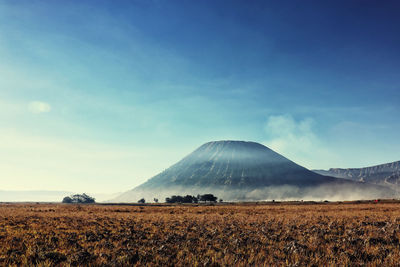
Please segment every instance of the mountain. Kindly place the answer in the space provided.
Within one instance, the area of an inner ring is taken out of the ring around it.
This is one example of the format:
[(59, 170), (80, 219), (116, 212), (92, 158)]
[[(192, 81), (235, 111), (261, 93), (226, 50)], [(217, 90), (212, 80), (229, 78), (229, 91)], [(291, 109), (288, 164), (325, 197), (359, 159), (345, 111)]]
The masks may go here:
[(339, 168), (332, 168), (328, 170), (313, 170), (318, 174), (340, 178), (344, 178), (356, 181), (360, 181), (365, 182), (382, 185), (393, 186), (400, 186), (400, 160), (395, 162), (389, 163), (362, 168), (349, 168), (345, 169)]
[(156, 188), (160, 186), (166, 187), (181, 186), (219, 186), (241, 188), (288, 184), (305, 185), (319, 183), (322, 181), (332, 181), (335, 179), (329, 178), (324, 178), (300, 166), (268, 148), (258, 143), (253, 142), (235, 141), (219, 141), (206, 143), (180, 161), (163, 172), (155, 176), (137, 188), (144, 189)]
[(388, 196), (393, 193), (381, 187), (320, 175), (305, 168), (293, 162), (263, 145), (254, 142), (236, 141), (214, 141), (203, 145), (174, 165), (135, 188), (114, 199), (117, 202), (135, 202), (142, 197), (149, 199), (166, 197), (175, 194), (195, 194), (212, 193), (225, 200), (253, 200), (276, 199), (297, 199), (301, 198), (316, 199), (333, 199), (343, 197), (360, 199), (365, 192), (368, 198), (379, 196)]

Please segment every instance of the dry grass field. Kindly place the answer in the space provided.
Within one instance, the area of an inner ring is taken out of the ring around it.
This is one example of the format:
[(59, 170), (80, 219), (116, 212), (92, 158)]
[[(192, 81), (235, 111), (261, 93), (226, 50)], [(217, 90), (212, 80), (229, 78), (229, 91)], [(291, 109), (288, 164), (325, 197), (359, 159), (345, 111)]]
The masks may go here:
[(63, 205), (59, 204), (0, 204), (0, 265), (31, 266), (75, 266), (79, 265), (104, 266), (160, 265), (165, 266), (241, 266), (245, 265), (270, 266), (304, 266), (363, 265), (398, 266), (400, 262), (400, 203), (356, 203), (278, 204), (247, 204), (204, 206), (150, 206)]

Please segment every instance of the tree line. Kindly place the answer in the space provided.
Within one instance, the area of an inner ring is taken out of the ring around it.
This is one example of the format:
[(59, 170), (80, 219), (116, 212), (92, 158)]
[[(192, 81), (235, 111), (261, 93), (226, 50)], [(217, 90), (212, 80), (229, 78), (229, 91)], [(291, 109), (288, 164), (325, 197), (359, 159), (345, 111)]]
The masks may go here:
[[(217, 197), (212, 194), (206, 194), (200, 195), (200, 194), (196, 196), (189, 195), (183, 196), (178, 195), (174, 195), (165, 199), (166, 204), (167, 203), (195, 203), (204, 202), (204, 203), (208, 202), (212, 203), (213, 202), (217, 202), (218, 197)], [(64, 198), (61, 203), (77, 203), (81, 204), (88, 203), (95, 203), (95, 198), (91, 197), (84, 193), (82, 194), (77, 194), (69, 196), (64, 197)], [(144, 198), (138, 200), (138, 203), (144, 203), (146, 202)], [(158, 204), (158, 199), (154, 197), (154, 202)], [(220, 199), (219, 198), (219, 202), (222, 202), (224, 200)]]
[(165, 200), (166, 203), (189, 203), (208, 202), (216, 202), (218, 198), (212, 194), (203, 194), (205, 195), (200, 195), (194, 196), (190, 195), (182, 196), (178, 195), (174, 195), (170, 197), (167, 197)]
[[(212, 194), (203, 194), (205, 195), (200, 195), (194, 196), (190, 195), (182, 196), (178, 195), (174, 195), (170, 197), (167, 197), (165, 200), (166, 203), (194, 203), (205, 202), (203, 203), (210, 202), (217, 202), (218, 197), (217, 197)], [(143, 198), (139, 200), (138, 199), (138, 203), (142, 203), (142, 204), (146, 202), (144, 198)], [(154, 197), (154, 202), (158, 204), (158, 199)], [(224, 200), (220, 199), (219, 201), (221, 202)]]

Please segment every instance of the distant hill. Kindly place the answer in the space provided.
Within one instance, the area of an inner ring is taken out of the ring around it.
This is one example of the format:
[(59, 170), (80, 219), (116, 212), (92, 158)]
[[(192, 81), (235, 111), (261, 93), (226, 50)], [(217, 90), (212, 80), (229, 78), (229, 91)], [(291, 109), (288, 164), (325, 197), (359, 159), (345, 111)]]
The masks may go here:
[(296, 199), (303, 198), (314, 199), (343, 198), (350, 199), (373, 198), (379, 196), (392, 196), (393, 193), (381, 187), (320, 175), (305, 168), (291, 161), (263, 145), (254, 142), (236, 141), (214, 141), (203, 145), (174, 165), (135, 188), (114, 199), (117, 202), (135, 202), (142, 197), (147, 197), (150, 201), (153, 197), (162, 198), (174, 194), (194, 194), (213, 193), (226, 200), (253, 200), (276, 199)]
[[(19, 191), (10, 191), (0, 190), (0, 202), (61, 202), (65, 196), (69, 196), (75, 194), (74, 192), (62, 191), (51, 191), (41, 190)], [(101, 202), (108, 199), (117, 197), (120, 193), (107, 194), (89, 193), (89, 195), (95, 197), (96, 202)]]
[(328, 170), (312, 170), (315, 172), (322, 175), (330, 176), (340, 178), (344, 178), (356, 181), (366, 182), (381, 185), (396, 186), (400, 186), (400, 160), (395, 162), (389, 163), (362, 168), (346, 168), (348, 169), (340, 168), (332, 168)]
[(71, 193), (73, 192), (61, 191), (46, 191), (42, 190), (42, 191), (38, 190), (34, 191), (8, 191), (0, 190), (0, 202), (61, 202), (61, 201), (65, 196), (73, 194)]

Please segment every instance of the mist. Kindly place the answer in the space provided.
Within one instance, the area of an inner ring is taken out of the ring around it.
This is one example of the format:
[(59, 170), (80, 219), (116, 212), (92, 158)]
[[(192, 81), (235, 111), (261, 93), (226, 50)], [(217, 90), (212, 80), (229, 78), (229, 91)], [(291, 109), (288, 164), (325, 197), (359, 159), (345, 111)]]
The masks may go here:
[[(80, 194), (83, 192), (59, 191), (33, 190), (19, 191), (8, 191), (0, 190), (0, 202), (61, 202), (64, 197), (73, 195), (74, 194)], [(100, 202), (108, 200), (116, 197), (122, 193), (116, 193), (108, 194), (85, 192), (90, 196), (95, 198), (96, 202)]]
[(192, 195), (213, 194), (224, 201), (229, 202), (252, 201), (294, 201), (298, 200), (313, 201), (320, 201), (327, 200), (329, 201), (364, 200), (390, 198), (399, 198), (399, 193), (389, 188), (359, 183), (352, 185), (349, 183), (338, 184), (329, 183), (318, 186), (312, 186), (302, 187), (290, 185), (274, 186), (268, 186), (257, 188), (245, 188), (229, 189), (222, 187), (184, 187), (180, 186), (152, 189), (134, 189), (125, 193), (118, 197), (106, 202), (137, 202), (140, 198), (145, 198), (146, 202), (153, 202), (153, 198), (157, 198), (160, 202), (164, 202), (166, 197), (174, 195)]
[(36, 190), (38, 191), (0, 191), (0, 202), (61, 202), (63, 198), (63, 197), (74, 194), (72, 193), (74, 192), (62, 191), (49, 191), (41, 190), (43, 191)]

